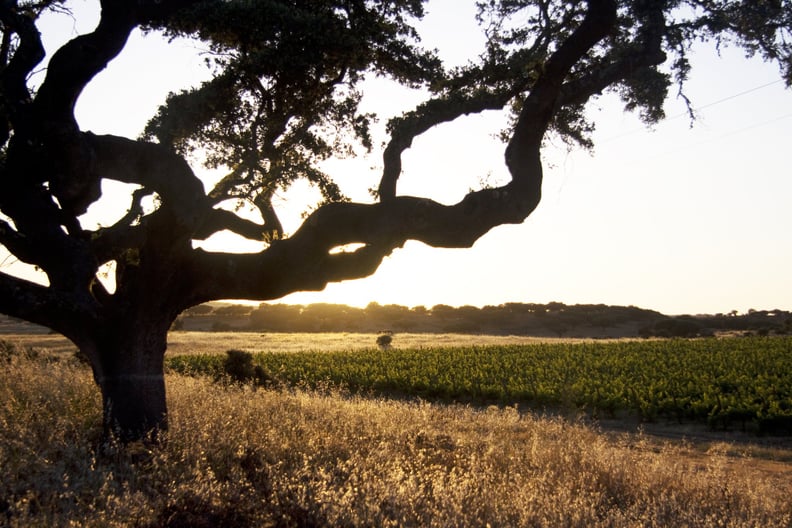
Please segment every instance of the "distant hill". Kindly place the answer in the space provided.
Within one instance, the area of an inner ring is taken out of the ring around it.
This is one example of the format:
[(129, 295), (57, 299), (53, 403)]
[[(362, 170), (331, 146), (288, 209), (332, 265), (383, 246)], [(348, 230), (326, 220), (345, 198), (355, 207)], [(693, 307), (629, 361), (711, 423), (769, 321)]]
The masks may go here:
[[(449, 333), (591, 338), (648, 337), (699, 337), (730, 333), (746, 333), (763, 335), (792, 333), (792, 312), (777, 310), (752, 310), (741, 315), (735, 311), (725, 314), (668, 316), (656, 311), (633, 307), (585, 304), (573, 305), (553, 302), (548, 304), (512, 303), (479, 308), (472, 306), (453, 307), (441, 304), (430, 308), (371, 303), (364, 308), (333, 304), (292, 305), (263, 303), (258, 306), (226, 303), (212, 303), (196, 306), (184, 312), (174, 325), (174, 330), (205, 331), (303, 332), (432, 333)], [(0, 334), (23, 333), (48, 333), (49, 329), (0, 314)]]
[(372, 332), (455, 333), (552, 337), (580, 337), (603, 338), (632, 337), (689, 337), (714, 335), (720, 333), (748, 332), (758, 334), (784, 334), (792, 331), (792, 313), (780, 310), (750, 311), (744, 314), (733, 312), (727, 314), (668, 316), (656, 311), (633, 307), (585, 304), (573, 305), (554, 302), (548, 304), (512, 303), (486, 307), (437, 305), (430, 308), (371, 303), (365, 309), (335, 304), (292, 305), (263, 303), (257, 307), (246, 305), (201, 305), (186, 311), (177, 323), (177, 327), (186, 330), (280, 332)]

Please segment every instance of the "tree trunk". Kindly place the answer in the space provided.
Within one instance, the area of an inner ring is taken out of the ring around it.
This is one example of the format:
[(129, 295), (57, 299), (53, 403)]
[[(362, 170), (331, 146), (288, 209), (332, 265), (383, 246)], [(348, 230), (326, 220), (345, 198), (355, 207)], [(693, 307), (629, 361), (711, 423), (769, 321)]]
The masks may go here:
[(94, 368), (96, 380), (101, 390), (103, 402), (104, 432), (107, 437), (112, 437), (124, 443), (137, 441), (158, 442), (168, 426), (166, 396), (164, 377), (164, 356), (167, 344), (167, 332), (169, 325), (161, 321), (151, 320), (146, 324), (123, 323), (99, 349), (99, 368)]

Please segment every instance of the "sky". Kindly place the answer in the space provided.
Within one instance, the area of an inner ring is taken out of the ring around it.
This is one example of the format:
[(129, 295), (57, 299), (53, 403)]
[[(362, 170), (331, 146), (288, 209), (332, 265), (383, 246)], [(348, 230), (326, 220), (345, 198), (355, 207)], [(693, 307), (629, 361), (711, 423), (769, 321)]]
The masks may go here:
[[(792, 92), (784, 87), (776, 66), (745, 58), (741, 50), (700, 45), (693, 54), (693, 71), (685, 92), (699, 112), (692, 128), (682, 101), (673, 94), (665, 106), (668, 119), (649, 130), (610, 96), (596, 100), (589, 107), (597, 125), (594, 153), (572, 150), (550, 137), (544, 153), (545, 176), (542, 203), (522, 225), (497, 227), (469, 249), (435, 249), (413, 241), (387, 258), (373, 277), (329, 285), (324, 291), (293, 294), (275, 302), (299, 304), (322, 302), (364, 306), (370, 302), (406, 305), (498, 305), (506, 302), (633, 305), (669, 314), (743, 312), (752, 309), (792, 309), (792, 172), (788, 161), (792, 135)], [(183, 40), (167, 45), (158, 36), (135, 33), (122, 54), (87, 87), (77, 104), (77, 118), (83, 130), (136, 137), (168, 92), (195, 85), (208, 76), (199, 46)], [(503, 127), (503, 118), (494, 112), (439, 126), (417, 139), (405, 155), (398, 193), (430, 197), (444, 203), (456, 203), (471, 187), (507, 182), (508, 175), (503, 164), (504, 145), (493, 136)], [(420, 25), (425, 47), (436, 48), (449, 64), (461, 64), (481, 51), (484, 40), (474, 22), (473, 1), (430, 0), (426, 19)], [(370, 201), (367, 189), (378, 185), (381, 151), (375, 150), (371, 155), (331, 162), (325, 167), (354, 201)], [(380, 113), (381, 124), (420, 101), (420, 94), (376, 80), (369, 83), (363, 109)], [(97, 1), (76, 2), (74, 19), (62, 15), (46, 20), (45, 44), (50, 50), (66, 39), (94, 28)], [(81, 220), (87, 228), (117, 219), (128, 205), (123, 184), (107, 184), (104, 198)], [(297, 230), (303, 210), (318, 195), (302, 184), (279, 196), (277, 205), (287, 232)], [(220, 251), (256, 250), (257, 246), (223, 234), (205, 244), (206, 249)], [(29, 277), (29, 269), (6, 262), (2, 270)], [(210, 184), (218, 178), (195, 163), (193, 167)]]

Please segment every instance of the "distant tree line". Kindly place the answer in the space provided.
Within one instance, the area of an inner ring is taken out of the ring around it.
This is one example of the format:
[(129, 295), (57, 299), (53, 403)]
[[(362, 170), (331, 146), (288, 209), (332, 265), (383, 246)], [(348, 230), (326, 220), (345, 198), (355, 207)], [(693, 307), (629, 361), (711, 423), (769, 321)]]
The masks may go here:
[(776, 334), (780, 335), (792, 333), (792, 312), (777, 310), (750, 310), (744, 314), (738, 314), (736, 310), (726, 314), (669, 317), (656, 321), (653, 325), (640, 328), (638, 333), (645, 337), (705, 337), (714, 335), (720, 332), (742, 332), (748, 335), (767, 335)]
[(792, 331), (792, 313), (780, 310), (764, 311), (751, 310), (745, 314), (730, 313), (726, 314), (670, 317), (656, 311), (639, 308), (598, 304), (567, 305), (559, 302), (552, 302), (547, 304), (513, 303), (482, 307), (468, 306), (454, 307), (441, 304), (429, 308), (421, 306), (411, 308), (399, 305), (371, 303), (364, 308), (324, 303), (305, 305), (274, 304), (246, 305), (199, 305), (186, 311), (179, 327), (186, 330), (213, 330), (218, 331), (239, 330), (263, 332), (407, 332), (553, 336), (562, 337), (617, 337), (621, 336), (666, 337), (688, 337), (705, 336), (724, 331), (748, 332), (757, 334), (786, 333)]

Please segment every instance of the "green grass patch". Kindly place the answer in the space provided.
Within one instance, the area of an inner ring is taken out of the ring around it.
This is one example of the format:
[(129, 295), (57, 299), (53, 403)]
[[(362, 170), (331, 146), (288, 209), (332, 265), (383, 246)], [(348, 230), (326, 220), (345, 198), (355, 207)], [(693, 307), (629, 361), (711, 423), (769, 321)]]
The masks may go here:
[[(761, 337), (733, 339), (669, 340), (578, 343), (549, 343), (525, 345), (341, 351), (332, 352), (258, 353), (249, 358), (256, 373), (249, 381), (315, 387), (329, 383), (359, 393), (416, 397), (437, 401), (459, 401), (477, 404), (525, 404), (534, 408), (550, 407), (582, 410), (596, 416), (612, 417), (626, 413), (636, 414), (645, 421), (667, 420), (704, 423), (715, 429), (735, 428), (770, 434), (792, 434), (792, 337)], [(229, 358), (219, 354), (169, 357), (167, 366), (173, 371), (194, 375), (207, 375), (219, 379), (229, 372)]]

